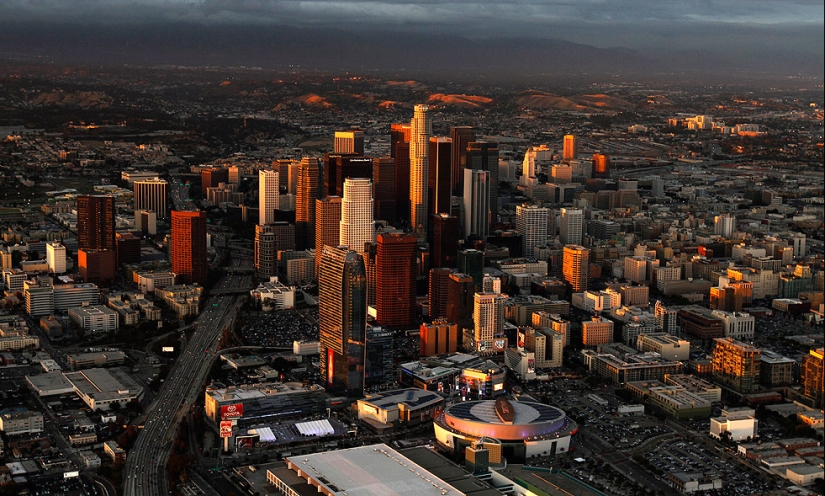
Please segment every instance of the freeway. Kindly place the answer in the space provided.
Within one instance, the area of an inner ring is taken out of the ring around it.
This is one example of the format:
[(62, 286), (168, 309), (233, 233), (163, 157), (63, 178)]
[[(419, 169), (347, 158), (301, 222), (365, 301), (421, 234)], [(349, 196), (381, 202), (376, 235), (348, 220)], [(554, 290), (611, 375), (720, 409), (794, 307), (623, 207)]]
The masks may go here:
[(217, 346), (224, 327), (231, 327), (242, 300), (234, 296), (213, 296), (206, 301), (204, 309), (193, 325), (195, 329), (184, 350), (179, 357), (154, 402), (148, 410), (144, 426), (127, 458), (123, 491), (126, 496), (160, 495), (169, 493), (166, 477), (166, 464), (172, 448), (179, 422), (202, 392), (202, 385), (218, 353)]

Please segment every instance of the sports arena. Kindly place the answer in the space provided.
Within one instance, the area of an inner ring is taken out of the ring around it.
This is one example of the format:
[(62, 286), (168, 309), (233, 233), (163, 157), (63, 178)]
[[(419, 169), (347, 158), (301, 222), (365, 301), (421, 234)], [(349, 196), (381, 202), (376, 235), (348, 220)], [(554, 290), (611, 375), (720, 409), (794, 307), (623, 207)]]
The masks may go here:
[(494, 438), (501, 443), (502, 455), (510, 462), (523, 461), (533, 456), (549, 456), (568, 452), (572, 450), (578, 428), (577, 424), (568, 418), (562, 410), (542, 403), (523, 401), (512, 401), (501, 398), (495, 400), (486, 400), (463, 402), (449, 406), (433, 420), (436, 438), (441, 448), (462, 456), (466, 447), (483, 438)]

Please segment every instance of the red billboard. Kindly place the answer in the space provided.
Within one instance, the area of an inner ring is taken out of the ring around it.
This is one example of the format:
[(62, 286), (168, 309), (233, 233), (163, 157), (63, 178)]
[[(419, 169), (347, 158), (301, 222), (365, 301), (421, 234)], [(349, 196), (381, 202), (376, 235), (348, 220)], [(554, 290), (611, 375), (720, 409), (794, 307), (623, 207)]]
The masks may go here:
[(232, 436), (232, 430), (233, 426), (231, 420), (220, 421), (220, 438), (228, 438)]
[(221, 420), (231, 419), (235, 419), (240, 418), (243, 414), (243, 404), (234, 404), (228, 405), (221, 406)]

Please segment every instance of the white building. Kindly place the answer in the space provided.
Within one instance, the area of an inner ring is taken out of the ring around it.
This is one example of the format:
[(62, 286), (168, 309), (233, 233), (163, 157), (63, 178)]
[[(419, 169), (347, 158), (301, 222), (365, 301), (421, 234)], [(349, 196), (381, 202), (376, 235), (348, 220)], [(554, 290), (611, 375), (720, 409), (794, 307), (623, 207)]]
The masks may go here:
[(374, 210), (372, 192), (372, 180), (365, 178), (345, 178), (343, 188), (340, 228), (340, 240), (339, 245), (346, 246), (351, 250), (362, 253), (366, 242), (375, 242)]
[(275, 221), (275, 212), (279, 207), (279, 172), (269, 169), (263, 169), (259, 171), (259, 225), (265, 225)]
[(753, 340), (755, 328), (755, 317), (746, 312), (728, 312), (720, 310), (713, 310), (712, 315), (722, 320), (724, 331), (724, 336), (743, 341), (749, 341)]
[(637, 337), (636, 348), (643, 352), (656, 352), (664, 359), (674, 361), (687, 361), (690, 357), (690, 342), (686, 340), (678, 338), (666, 333), (662, 332), (660, 333), (642, 334)]
[(117, 330), (119, 327), (119, 314), (110, 308), (102, 305), (91, 305), (89, 306), (72, 308), (68, 309), (68, 313), (71, 319), (87, 331), (96, 332), (105, 332)]
[(462, 198), (464, 215), (463, 230), (463, 237), (467, 238), (471, 235), (475, 235), (485, 240), (489, 232), (490, 222), (491, 191), (490, 176), (489, 171), (464, 169), (464, 193)]
[(273, 306), (277, 309), (283, 309), (294, 308), (296, 286), (287, 286), (280, 282), (277, 276), (272, 276), (269, 282), (261, 282), (258, 287), (250, 291), (250, 295), (257, 301), (266, 306)]
[(583, 231), (583, 213), (581, 209), (561, 208), (560, 213), (559, 225), (560, 241), (562, 245), (580, 245), (582, 241)]
[(732, 441), (740, 442), (749, 439), (747, 438), (755, 439), (757, 435), (758, 425), (758, 421), (753, 416), (747, 415), (735, 415), (731, 416), (715, 417), (710, 419), (710, 435), (717, 439), (722, 439), (726, 432), (730, 432)]
[(736, 219), (733, 215), (726, 213), (714, 217), (714, 234), (719, 235), (726, 239), (731, 239), (736, 226)]
[(168, 195), (167, 190), (168, 186), (167, 181), (157, 178), (153, 178), (139, 181), (134, 181), (134, 210), (136, 213), (142, 211), (150, 211), (155, 213), (156, 217), (163, 219), (167, 217), (167, 199)]
[(162, 272), (139, 272), (134, 274), (134, 281), (138, 286), (142, 294), (152, 294), (156, 288), (161, 288), (174, 285), (175, 277), (175, 273), (164, 271)]
[(47, 261), (49, 268), (49, 272), (53, 274), (63, 274), (67, 271), (66, 256), (66, 247), (59, 241), (46, 243), (46, 249)]
[(22, 411), (24, 412), (10, 413), (0, 415), (0, 431), (4, 431), (6, 435), (15, 435), (42, 432), (44, 429), (44, 420), (42, 412), (30, 411)]

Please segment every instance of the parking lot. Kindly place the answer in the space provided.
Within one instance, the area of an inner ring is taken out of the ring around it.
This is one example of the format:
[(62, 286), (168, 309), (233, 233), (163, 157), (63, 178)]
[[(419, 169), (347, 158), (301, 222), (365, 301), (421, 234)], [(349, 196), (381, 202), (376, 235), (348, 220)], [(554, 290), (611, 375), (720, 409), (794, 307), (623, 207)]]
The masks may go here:
[(315, 308), (302, 310), (287, 310), (263, 314), (254, 319), (250, 318), (240, 331), (241, 336), (245, 345), (252, 346), (291, 348), (294, 341), (307, 340), (317, 341), (319, 337), (317, 321), (319, 311)]

